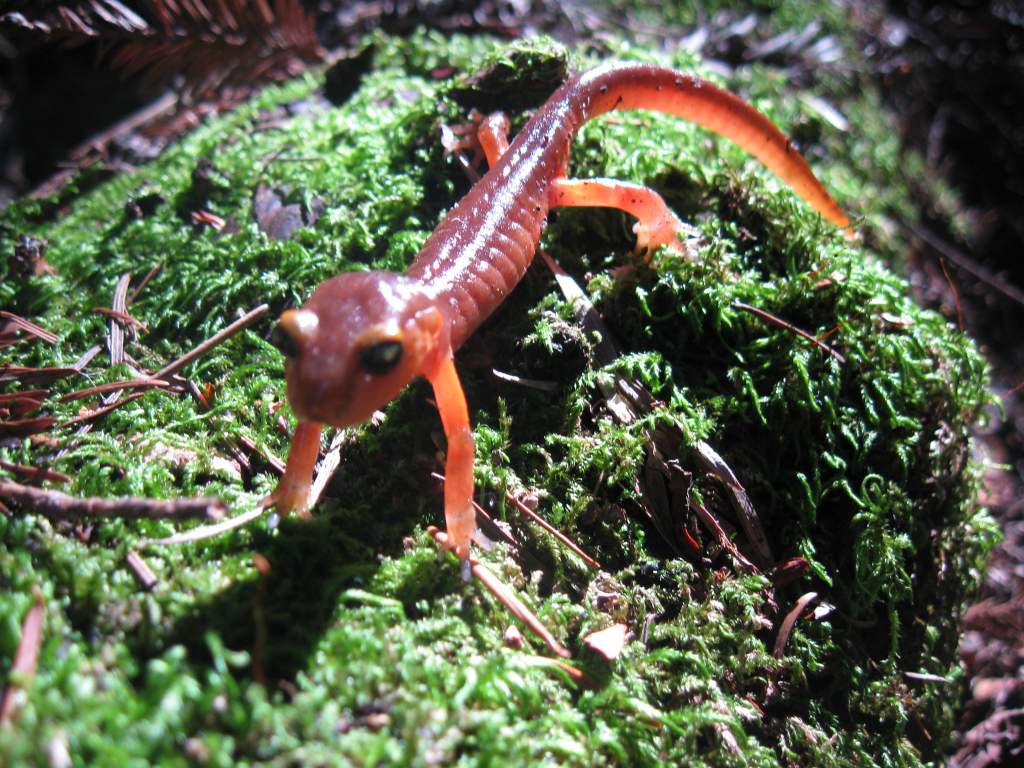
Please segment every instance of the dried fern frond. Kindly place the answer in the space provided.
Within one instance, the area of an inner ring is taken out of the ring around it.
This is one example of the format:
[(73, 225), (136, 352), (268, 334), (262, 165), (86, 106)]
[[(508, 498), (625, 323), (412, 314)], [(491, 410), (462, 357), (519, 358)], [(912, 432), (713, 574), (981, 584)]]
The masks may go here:
[(0, 21), (36, 33), (49, 36), (58, 36), (72, 42), (80, 42), (105, 36), (149, 34), (151, 30), (147, 20), (118, 0), (89, 0), (77, 2), (36, 2), (22, 0), (13, 2), (8, 6), (8, 10), (0, 16)]
[(300, 0), (139, 0), (133, 9), (119, 0), (85, 0), (43, 3), (28, 1), (0, 16), (0, 21), (72, 45), (97, 41), (109, 51), (111, 64), (128, 72), (143, 72), (154, 78), (183, 74), (188, 90), (196, 94), (208, 94), (225, 85), (247, 85), (294, 75), (309, 64), (322, 60), (325, 55), (315, 35), (313, 19), (305, 12)]

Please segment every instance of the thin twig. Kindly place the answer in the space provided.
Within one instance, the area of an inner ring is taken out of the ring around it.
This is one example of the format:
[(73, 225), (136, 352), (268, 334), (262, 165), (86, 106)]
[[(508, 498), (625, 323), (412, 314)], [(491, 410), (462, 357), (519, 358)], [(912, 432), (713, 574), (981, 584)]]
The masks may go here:
[(644, 619), (640, 640), (641, 645), (647, 646), (648, 642), (650, 627), (658, 617), (658, 613), (648, 613)]
[(520, 385), (525, 387), (547, 392), (554, 392), (560, 387), (556, 382), (532, 379), (519, 376), (501, 371), (495, 368), (491, 371), (495, 377), (501, 380)]
[(0, 435), (7, 437), (25, 437), (42, 432), (47, 431), (56, 423), (56, 419), (47, 416), (5, 421), (0, 422)]
[[(472, 574), (515, 616), (543, 641), (552, 652), (566, 659), (572, 654), (557, 641), (553, 635), (527, 606), (519, 599), (517, 595), (483, 564), (471, 556), (469, 561)], [(427, 530), (435, 540), (441, 549), (447, 549), (447, 534), (430, 525)]]
[(124, 326), (132, 326), (145, 333), (149, 332), (148, 326), (144, 323), (126, 312), (120, 312), (111, 308), (101, 306), (91, 307), (91, 312), (104, 315), (112, 319), (120, 321)]
[(144, 389), (170, 387), (169, 382), (151, 378), (116, 381), (75, 391), (64, 395), (58, 401), (67, 402), (85, 398), (97, 394), (104, 394), (108, 392), (124, 389)]
[(1024, 293), (1004, 279), (1000, 279), (997, 275), (951, 244), (943, 240), (939, 236), (922, 226), (905, 223), (904, 228), (923, 241), (934, 250), (979, 281), (1002, 294), (1007, 298), (1020, 305), (1024, 306)]
[(21, 635), (11, 668), (8, 684), (0, 701), (0, 725), (5, 725), (10, 722), (19, 703), (19, 693), (26, 685), (35, 672), (42, 643), (45, 612), (45, 601), (42, 593), (37, 586), (34, 590), (34, 602), (25, 616), (22, 623)]
[(756, 564), (762, 569), (767, 570), (775, 561), (767, 536), (747, 492), (723, 458), (706, 441), (698, 441), (695, 447), (695, 453), (705, 472), (714, 476), (724, 487), (742, 526), (752, 546)]
[(129, 305), (134, 304), (141, 292), (152, 278), (162, 270), (162, 263), (158, 262), (150, 269), (128, 296), (127, 302)]
[(1012, 396), (1024, 389), (1024, 382), (1023, 380), (1006, 391), (1002, 396), (1003, 398), (1007, 398)]
[(32, 513), (39, 514), (52, 520), (106, 518), (125, 519), (176, 519), (201, 518), (218, 521), (228, 509), (222, 500), (213, 497), (184, 498), (168, 500), (130, 497), (112, 499), (93, 497), (79, 498), (58, 491), (36, 488), (0, 478), (0, 499)]
[(145, 591), (150, 591), (157, 585), (159, 580), (142, 556), (136, 550), (129, 550), (125, 557), (126, 561), (139, 583)]
[(589, 567), (600, 570), (600, 564), (563, 533), (545, 520), (532, 510), (507, 488), (504, 495), (525, 515), (557, 539), (585, 562)]
[(722, 548), (729, 552), (741, 567), (751, 573), (759, 573), (759, 569), (740, 553), (738, 549), (712, 514), (706, 507), (691, 497), (689, 501), (691, 506)]
[(17, 418), (25, 417), (39, 410), (44, 402), (43, 398), (35, 399), (27, 397), (15, 397), (0, 403), (0, 408), (3, 416)]
[(283, 475), (286, 470), (286, 463), (274, 454), (268, 450), (262, 449), (255, 441), (243, 435), (238, 437), (238, 440), (245, 449), (262, 457), (278, 475)]
[(906, 678), (924, 682), (933, 682), (948, 685), (952, 684), (954, 682), (946, 677), (930, 673), (922, 673), (907, 671), (900, 673)]
[(72, 366), (73, 370), (79, 372), (86, 367), (101, 350), (101, 345), (95, 345), (88, 349)]
[(213, 388), (212, 384), (208, 383), (202, 388), (192, 379), (187, 379), (186, 385), (190, 393), (203, 412), (212, 409), (212, 404)]
[[(478, 526), (475, 533), (490, 536), (484, 529), (485, 524), (489, 531), (497, 532), (498, 536), (507, 543), (516, 557), (525, 558), (530, 557), (534, 560), (530, 555), (522, 550), (518, 541), (507, 526), (499, 526), (492, 516), (477, 502), (473, 499), (472, 503), (475, 513)], [(444, 476), (432, 471), (432, 476), (444, 482)], [(486, 551), (491, 547), (482, 545)], [(477, 537), (476, 542), (482, 544)]]
[(94, 134), (86, 139), (70, 151), (69, 156), (73, 159), (80, 159), (94, 151), (105, 152), (107, 144), (116, 138), (127, 135), (143, 125), (171, 110), (177, 105), (179, 97), (174, 91), (169, 90), (157, 98), (152, 102), (98, 133)]
[(582, 684), (586, 682), (586, 677), (583, 671), (561, 660), (530, 654), (524, 654), (516, 657), (518, 661), (532, 667), (544, 669), (556, 669), (566, 674), (575, 684)]
[[(489, 537), (489, 532), (483, 530), (485, 523), (489, 530), (492, 530), (511, 547), (516, 556), (529, 557), (529, 554), (521, 549), (518, 541), (507, 527), (499, 526), (493, 518), (474, 498), (472, 504), (475, 512), (478, 525), (477, 532)], [(443, 483), (447, 482), (445, 476), (437, 472), (431, 472), (431, 477)]]
[(846, 363), (845, 357), (833, 348), (813, 335), (778, 317), (762, 309), (735, 300), (731, 306), (754, 315), (770, 323), (799, 336), (810, 342), (832, 356), (841, 363)]
[(20, 329), (32, 336), (38, 338), (51, 344), (55, 344), (59, 338), (55, 334), (28, 320), (8, 311), (0, 310), (0, 317), (8, 320)]
[[(109, 341), (110, 366), (120, 365), (124, 360), (124, 327), (116, 319), (111, 319)], [(125, 273), (120, 277), (115, 289), (112, 304), (113, 313), (124, 314), (126, 310), (127, 291), (131, 278), (131, 273)]]
[(7, 393), (0, 393), (0, 404), (4, 404), (22, 400), (40, 400), (49, 394), (49, 390), (45, 389), (33, 389), (31, 390), (24, 390)]
[[(498, 525), (497, 521), (474, 499), (472, 503), (478, 524), (477, 533), (490, 538), (491, 543), (495, 540), (495, 536), (505, 541), (512, 549), (514, 555), (520, 562), (524, 570), (529, 571), (540, 570), (542, 565), (533, 554), (521, 546), (519, 542), (507, 526)], [(436, 472), (431, 472), (431, 476), (442, 483), (446, 481), (445, 476)], [(474, 539), (486, 550), (491, 548), (483, 543), (478, 539)]]
[(538, 252), (553, 275), (563, 295), (571, 304), (576, 317), (588, 339), (596, 340), (593, 349), (593, 356), (599, 365), (607, 365), (616, 360), (620, 354), (611, 334), (587, 295), (573, 278), (560, 267), (544, 250), (540, 248)]
[(941, 269), (948, 285), (953, 295), (958, 321), (958, 328), (962, 334), (965, 330), (964, 314), (959, 291), (948, 270), (945, 259), (940, 257), (939, 261)]
[(62, 428), (96, 420), (114, 410), (138, 399), (144, 395), (144, 392), (136, 392), (107, 405), (90, 411), (86, 413), (61, 422), (56, 427)]
[(823, 342), (844, 328), (843, 323), (838, 323), (819, 336), (819, 340)]
[(153, 375), (154, 379), (165, 379), (177, 372), (224, 341), (250, 325), (269, 310), (269, 305), (262, 304), (252, 310), (188, 352)]
[(78, 374), (81, 370), (76, 367), (45, 367), (37, 368), (13, 365), (2, 365), (0, 369), (0, 383), (15, 381), (24, 384), (38, 382), (50, 382)]
[(202, 225), (209, 226), (216, 231), (219, 232), (223, 230), (227, 224), (227, 220), (207, 210), (193, 211), (191, 214), (192, 223), (198, 226)]
[(139, 126), (159, 116), (173, 108), (177, 102), (178, 95), (169, 91), (150, 104), (104, 131), (91, 137), (71, 151), (70, 155), (79, 161), (68, 169), (62, 170), (53, 175), (29, 192), (28, 197), (35, 199), (49, 197), (57, 192), (80, 170), (94, 163), (96, 158), (89, 155), (89, 150), (106, 144), (113, 138), (130, 132)]
[(214, 524), (193, 529), (188, 531), (163, 538), (145, 540), (140, 543), (140, 548), (147, 548), (151, 546), (161, 546), (174, 545), (198, 541), (216, 537), (226, 532), (243, 526), (259, 518), (265, 514), (269, 506), (259, 504), (252, 510)]
[(819, 599), (819, 595), (815, 592), (809, 592), (799, 597), (794, 606), (787, 614), (780, 627), (773, 649), (773, 655), (777, 658), (781, 658), (793, 628), (800, 617), (809, 607)]
[(327, 485), (341, 463), (341, 451), (344, 446), (351, 442), (356, 433), (355, 429), (342, 429), (335, 433), (327, 452), (316, 465), (314, 477), (307, 502), (307, 509), (314, 509)]
[(46, 481), (58, 483), (67, 483), (71, 481), (71, 478), (65, 474), (44, 466), (30, 466), (13, 463), (0, 459), (0, 468), (10, 472), (24, 480), (31, 482), (38, 481)]
[[(576, 319), (587, 338), (596, 340), (591, 354), (598, 365), (608, 366), (620, 356), (620, 352), (603, 320), (581, 287), (544, 251), (540, 249), (539, 253), (552, 273), (563, 295), (572, 305)], [(614, 417), (624, 424), (631, 424), (637, 417), (635, 409), (617, 389), (623, 387), (631, 391), (633, 387), (622, 376), (615, 376), (611, 382), (605, 377), (599, 377), (597, 383), (607, 407)], [(679, 551), (676, 541), (664, 524), (660, 516), (653, 513), (645, 500), (638, 503), (651, 523), (670, 546)], [(649, 453), (653, 452), (656, 434), (653, 430), (645, 430), (650, 443)], [(638, 473), (635, 478), (638, 483), (642, 482)]]

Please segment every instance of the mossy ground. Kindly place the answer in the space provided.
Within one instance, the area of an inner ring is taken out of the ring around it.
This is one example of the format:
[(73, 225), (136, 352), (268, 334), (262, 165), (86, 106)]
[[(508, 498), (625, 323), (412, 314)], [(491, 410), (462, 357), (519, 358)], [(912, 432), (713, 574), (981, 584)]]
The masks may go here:
[[(536, 269), (458, 357), (476, 431), (478, 499), (509, 522), (543, 569), (525, 574), (501, 546), (481, 556), (520, 591), (557, 636), (577, 653), (584, 634), (622, 619), (638, 637), (596, 687), (583, 688), (502, 643), (510, 618), (477, 584), (463, 585), (454, 560), (439, 558), (423, 528), (440, 522), (438, 419), (421, 384), (401, 395), (381, 425), (361, 429), (313, 522), (264, 520), (214, 540), (145, 552), (160, 584), (143, 592), (123, 562), (139, 540), (171, 534), (168, 522), (104, 522), (85, 544), (68, 529), (30, 515), (0, 516), (0, 669), (8, 669), (35, 587), (47, 598), (45, 637), (38, 669), (12, 727), (0, 738), (0, 764), (44, 763), (48, 744), (64, 743), (77, 764), (467, 764), (914, 765), (934, 754), (949, 730), (957, 678), (955, 619), (995, 533), (978, 505), (968, 432), (987, 404), (984, 364), (969, 339), (910, 301), (905, 283), (823, 223), (742, 152), (681, 121), (645, 114), (617, 114), (586, 126), (575, 147), (573, 174), (618, 177), (655, 186), (704, 236), (699, 264), (664, 254), (615, 281), (609, 269), (630, 259), (630, 221), (605, 209), (558, 212), (544, 245), (570, 273), (588, 277), (590, 294), (627, 355), (615, 366), (647, 385), (685, 435), (681, 453), (701, 439), (714, 444), (750, 491), (777, 558), (806, 557), (812, 570), (796, 584), (778, 589), (764, 576), (741, 576), (721, 557), (710, 567), (678, 558), (639, 517), (634, 476), (644, 461), (644, 424), (618, 426), (603, 406), (588, 348), (547, 271)], [(154, 370), (261, 301), (279, 313), (340, 269), (403, 269), (444, 211), (468, 186), (462, 171), (441, 155), (437, 125), (464, 120), (466, 93), (437, 71), (472, 72), (509, 54), (496, 42), (420, 35), (408, 40), (376, 38), (372, 65), (344, 104), (323, 105), (316, 73), (279, 88), (187, 135), (152, 165), (66, 199), (59, 211), (27, 201), (4, 212), (1, 248), (9, 253), (18, 234), (46, 237), (57, 276), (2, 280), (0, 306), (37, 320), (59, 336), (58, 345), (25, 344), (5, 350), (3, 360), (26, 365), (68, 365), (104, 336), (106, 321), (89, 308), (108, 305), (118, 277), (164, 265), (130, 310), (151, 329), (129, 352)], [(154, 392), (111, 414), (88, 433), (59, 432), (60, 450), (7, 441), (0, 459), (50, 465), (74, 477), (69, 491), (80, 495), (223, 496), (237, 512), (251, 508), (276, 482), (269, 470), (240, 473), (217, 461), (240, 436), (283, 456), (288, 445), (268, 407), (283, 399), (283, 360), (268, 342), (269, 319), (190, 366), (188, 377), (215, 386), (214, 408), (204, 411), (190, 397)], [(753, 67), (727, 83), (800, 138), (817, 173), (842, 202), (868, 219), (906, 209), (898, 148), (863, 93), (843, 104), (858, 128), (842, 138), (808, 112), (781, 75)], [(253, 191), (263, 181), (301, 201), (325, 200), (325, 215), (286, 242), (267, 238), (250, 214)], [(501, 490), (511, 484), (543, 490), (539, 510), (605, 565), (598, 576), (504, 506)], [(836, 608), (822, 621), (800, 621), (779, 660), (770, 651), (782, 615), (808, 589)], [(738, 301), (771, 311), (814, 335), (829, 331), (845, 362), (734, 307)], [(664, 58), (616, 42), (612, 57), (652, 59), (701, 72), (701, 63), (686, 53)], [(519, 47), (517, 73), (565, 54), (544, 41)], [(191, 225), (186, 214), (196, 203), (233, 223), (224, 234)], [(212, 162), (215, 184), (200, 202), (192, 178), (199, 157)], [(126, 201), (155, 192), (165, 201), (142, 220), (126, 214)], [(525, 388), (491, 376), (492, 368), (554, 383), (552, 392)], [(85, 370), (91, 384), (130, 376), (100, 357)], [(949, 677), (951, 685), (909, 680), (906, 671)], [(869, 244), (883, 242), (885, 218), (866, 232)], [(265, 578), (252, 565), (257, 551), (272, 565)], [(58, 418), (76, 414), (72, 403), (47, 407)], [(257, 661), (271, 684), (253, 680)]]

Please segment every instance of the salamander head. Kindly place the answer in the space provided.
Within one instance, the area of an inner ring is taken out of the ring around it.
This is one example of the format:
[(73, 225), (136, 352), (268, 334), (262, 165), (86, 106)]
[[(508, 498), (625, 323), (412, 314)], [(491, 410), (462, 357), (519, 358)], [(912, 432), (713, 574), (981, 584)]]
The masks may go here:
[(284, 312), (275, 333), (275, 342), (287, 357), (287, 393), (292, 409), (301, 421), (317, 421), (340, 427), (361, 423), (393, 399), (412, 378), (430, 368), (447, 343), (447, 324), (442, 313), (416, 282), (393, 272), (344, 273), (321, 284), (302, 308)]

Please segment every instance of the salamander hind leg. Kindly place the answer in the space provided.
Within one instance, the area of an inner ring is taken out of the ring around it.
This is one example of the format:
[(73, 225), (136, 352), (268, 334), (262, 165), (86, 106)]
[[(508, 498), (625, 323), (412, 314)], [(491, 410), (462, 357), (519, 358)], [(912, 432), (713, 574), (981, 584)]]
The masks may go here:
[[(551, 181), (549, 188), (549, 204), (551, 208), (558, 206), (589, 207), (610, 207), (622, 210), (638, 218), (633, 229), (637, 236), (636, 252), (649, 254), (661, 246), (666, 246), (692, 259), (697, 258), (692, 242), (695, 236), (694, 229), (680, 220), (669, 208), (661, 196), (653, 190), (633, 183), (601, 178), (593, 179), (576, 179), (558, 178)], [(680, 234), (687, 238), (681, 241)]]
[(442, 137), (442, 143), (447, 154), (461, 155), (462, 152), (471, 151), (474, 157), (473, 161), (463, 161), (466, 166), (477, 166), (480, 153), (485, 157), (489, 167), (493, 167), (509, 147), (508, 133), (511, 126), (509, 118), (501, 111), (485, 116), (474, 110), (470, 115), (470, 121), (467, 125), (455, 128), (445, 128)]
[(489, 167), (493, 167), (509, 147), (508, 133), (511, 126), (509, 118), (502, 112), (494, 112), (481, 121), (477, 129), (477, 138), (486, 157)]

